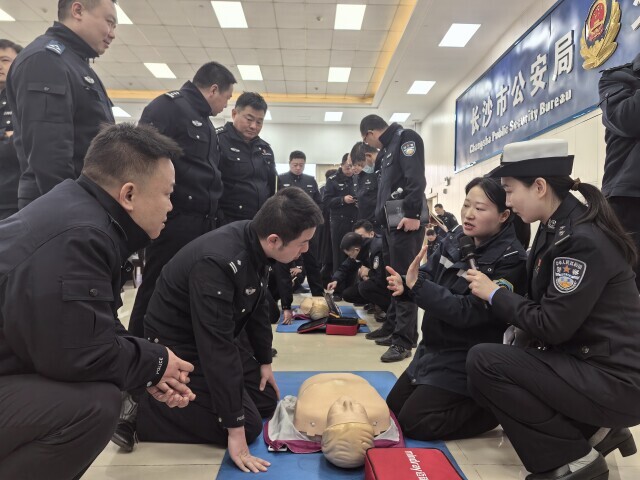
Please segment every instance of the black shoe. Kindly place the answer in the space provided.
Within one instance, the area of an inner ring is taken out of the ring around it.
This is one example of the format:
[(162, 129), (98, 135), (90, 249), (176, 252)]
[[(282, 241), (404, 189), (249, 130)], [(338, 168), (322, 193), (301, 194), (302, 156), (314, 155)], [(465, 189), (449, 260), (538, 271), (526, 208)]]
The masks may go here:
[(353, 303), (353, 306), (356, 307), (364, 307), (365, 305), (364, 303), (360, 302), (357, 302)]
[(368, 314), (373, 314), (375, 309), (375, 307), (373, 304), (369, 303), (366, 303), (363, 308), (366, 312)]
[[(389, 335), (389, 336), (375, 340), (375, 344), (382, 346), (391, 346), (392, 344), (392, 335)], [(417, 343), (413, 343), (411, 348), (417, 348)]]
[(112, 436), (111, 441), (127, 452), (132, 452), (137, 441), (136, 426), (137, 412), (138, 404), (127, 392), (123, 392), (122, 397), (122, 402), (120, 418), (117, 425), (114, 433)]
[(391, 345), (387, 351), (381, 356), (381, 361), (385, 363), (397, 362), (410, 357), (411, 355), (411, 350), (397, 345)]
[(293, 293), (298, 294), (305, 294), (310, 292), (310, 290), (302, 286), (298, 287)]
[(342, 301), (343, 299), (340, 295), (336, 294), (333, 295), (333, 300), (337, 302)]
[(276, 357), (278, 352), (275, 348), (271, 348), (272, 357)]
[(637, 450), (633, 436), (628, 428), (619, 428), (615, 429), (611, 429), (609, 433), (593, 448), (602, 454), (602, 456), (606, 456), (614, 450), (619, 449), (620, 453), (623, 457), (631, 456), (637, 452)]
[(383, 328), (379, 328), (375, 330), (370, 332), (365, 335), (365, 338), (369, 340), (373, 340), (383, 338), (389, 336), (390, 334), (389, 332), (382, 329)]
[(609, 471), (606, 461), (602, 455), (599, 455), (594, 461), (582, 468), (574, 472), (570, 472), (568, 464), (551, 471), (541, 473), (531, 474), (526, 477), (526, 480), (607, 480), (609, 476)]

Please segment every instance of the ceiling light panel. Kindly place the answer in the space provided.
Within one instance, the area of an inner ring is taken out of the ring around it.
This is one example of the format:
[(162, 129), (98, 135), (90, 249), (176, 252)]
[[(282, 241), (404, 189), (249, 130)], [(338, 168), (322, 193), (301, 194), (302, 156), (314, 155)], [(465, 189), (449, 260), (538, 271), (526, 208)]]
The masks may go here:
[(114, 117), (119, 118), (129, 118), (132, 116), (120, 107), (119, 106), (115, 106), (111, 108), (113, 109), (112, 110)]
[(211, 1), (212, 6), (216, 15), (221, 28), (248, 28), (241, 2), (223, 1)]
[(324, 120), (327, 122), (340, 122), (342, 118), (343, 114), (343, 112), (325, 112), (325, 116)]
[(334, 82), (345, 83), (349, 81), (349, 77), (351, 72), (351, 67), (330, 67), (329, 69), (328, 82)]
[(240, 71), (241, 77), (245, 80), (255, 80), (262, 81), (263, 79), (262, 73), (259, 65), (237, 65), (238, 70)]
[(417, 95), (426, 95), (436, 83), (435, 81), (414, 81), (412, 85), (406, 94)]
[(334, 27), (335, 30), (361, 30), (361, 29), (366, 8), (366, 5), (358, 5), (336, 4), (336, 13)]
[(410, 113), (395, 113), (390, 117), (390, 122), (397, 122), (401, 123), (406, 122), (410, 115)]
[(131, 20), (118, 4), (115, 4), (116, 9), (117, 13), (117, 21), (118, 25), (132, 25), (133, 23)]
[(480, 24), (461, 24), (453, 23), (438, 46), (443, 47), (465, 47), (469, 41), (480, 27)]
[(175, 79), (176, 75), (174, 74), (166, 63), (144, 63), (145, 67), (157, 78), (164, 78)]
[(0, 9), (0, 21), (16, 22), (15, 21), (15, 19), (10, 15), (4, 11), (5, 10)]

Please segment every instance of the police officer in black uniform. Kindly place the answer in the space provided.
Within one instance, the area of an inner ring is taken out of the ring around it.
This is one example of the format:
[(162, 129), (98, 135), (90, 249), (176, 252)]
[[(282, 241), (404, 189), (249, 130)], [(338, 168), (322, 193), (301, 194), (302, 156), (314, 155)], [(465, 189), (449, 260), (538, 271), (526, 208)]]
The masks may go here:
[(114, 38), (117, 19), (114, 0), (100, 0), (96, 2), (61, 0), (58, 4), (58, 22), (26, 47), (13, 64), (7, 79), (7, 98), (13, 114), (14, 142), (22, 172), (18, 194), (20, 209), (65, 179), (76, 179), (81, 173), (85, 154), (91, 141), (98, 132), (101, 125), (114, 123), (112, 104), (101, 81), (90, 66), (89, 61), (105, 53)]
[[(154, 342), (170, 346), (195, 365), (189, 386), (197, 396), (195, 402), (180, 411), (161, 408), (146, 395), (140, 401), (137, 426), (139, 438), (143, 441), (206, 443), (228, 446), (231, 459), (244, 471), (266, 470), (265, 462), (248, 454), (248, 446), (262, 431), (262, 418), (271, 415), (276, 407), (278, 392), (271, 367), (272, 332), (267, 305), (268, 273), (273, 262), (289, 263), (306, 250), (318, 224), (322, 222), (321, 211), (309, 196), (297, 188), (286, 188), (268, 200), (252, 221), (238, 221), (201, 236), (180, 251), (163, 269), (145, 319), (145, 335)], [(244, 357), (233, 340), (244, 330), (247, 334), (255, 355), (250, 358)]]
[(227, 68), (216, 62), (210, 62), (203, 65), (196, 73), (193, 80), (185, 83), (180, 90), (168, 92), (154, 99), (143, 111), (140, 121), (154, 126), (162, 133), (174, 139), (181, 147), (184, 153), (176, 163), (176, 184), (171, 198), (174, 208), (168, 217), (166, 226), (159, 238), (146, 249), (142, 283), (137, 293), (129, 324), (129, 331), (136, 336), (143, 337), (143, 319), (157, 279), (163, 266), (188, 242), (217, 227), (219, 219), (219, 201), (223, 190), (219, 165), (219, 149), (215, 130), (209, 118), (222, 112), (233, 92), (234, 76)]
[(6, 79), (10, 66), (17, 55), (23, 47), (7, 39), (0, 39), (0, 220), (7, 218), (18, 211), (18, 186), (21, 173), (19, 161), (13, 143), (13, 135), (12, 112), (8, 104), (6, 94)]
[[(301, 151), (292, 151), (289, 157), (289, 163), (290, 171), (278, 177), (278, 189), (294, 186), (301, 188), (313, 199), (320, 208), (322, 208), (322, 199), (320, 195), (317, 183), (314, 177), (303, 173), (306, 161), (306, 155)], [(318, 229), (316, 234), (312, 240), (308, 251), (304, 253), (302, 257), (309, 287), (313, 296), (323, 296), (323, 287), (320, 270), (319, 261), (319, 238), (322, 238), (322, 234), (321, 229)]]
[[(529, 283), (528, 298), (499, 288), (481, 272), (470, 270), (466, 274), (474, 294), (489, 303), (496, 318), (521, 330), (538, 348), (490, 344), (477, 345), (469, 351), (467, 366), (471, 392), (476, 400), (494, 413), (530, 475), (527, 480), (559, 479), (576, 480), (608, 478), (608, 466), (603, 456), (616, 449), (624, 456), (635, 453), (636, 447), (628, 427), (640, 424), (640, 350), (636, 344), (640, 335), (640, 303), (632, 269), (636, 254), (632, 240), (623, 230), (599, 189), (570, 178), (574, 157), (568, 154), (568, 143), (562, 140), (534, 140), (506, 145), (500, 165), (489, 174), (501, 178), (509, 204), (526, 223), (541, 222), (528, 258), (527, 269)], [(588, 203), (582, 204), (569, 190), (577, 190)]]
[[(122, 124), (104, 129), (94, 140), (88, 151), (83, 173), (77, 181), (65, 180), (27, 208), (0, 223), (0, 332), (0, 479), (64, 479), (79, 478), (103, 449), (112, 435), (120, 408), (120, 390), (146, 387), (155, 398), (172, 406), (186, 406), (193, 397), (185, 383), (193, 366), (181, 360), (164, 346), (129, 335), (117, 318), (117, 311), (120, 306), (121, 266), (129, 255), (159, 235), (171, 205), (169, 198), (174, 178), (171, 160), (176, 160), (180, 154), (178, 145), (150, 128)], [(182, 392), (176, 397), (164, 394), (168, 388)]]
[(245, 92), (238, 97), (232, 113), (232, 121), (217, 129), (221, 153), (220, 168), (224, 185), (224, 195), (219, 202), (227, 223), (239, 220), (252, 219), (266, 200), (275, 193), (277, 175), (273, 151), (268, 143), (259, 137), (268, 107), (262, 96), (252, 92)]
[(324, 204), (329, 211), (333, 268), (337, 268), (346, 259), (346, 255), (340, 248), (340, 244), (345, 234), (352, 231), (354, 222), (357, 220), (358, 211), (356, 201), (356, 194), (353, 179), (353, 166), (349, 154), (345, 154), (342, 159), (341, 165), (336, 174), (329, 177), (326, 183), (323, 200)]
[[(605, 127), (606, 154), (602, 182), (602, 192), (608, 200), (626, 231), (630, 233), (636, 244), (636, 249), (640, 251), (640, 137), (638, 133), (638, 122), (636, 113), (640, 107), (640, 54), (634, 58), (633, 62), (605, 70), (599, 82), (600, 106), (602, 110), (602, 121)], [(640, 291), (640, 263), (633, 267), (636, 274), (636, 285)]]
[(375, 212), (376, 208), (378, 187), (378, 175), (375, 171), (375, 159), (378, 153), (378, 149), (372, 146), (363, 143), (360, 149), (360, 153), (364, 158), (365, 164), (362, 170), (358, 175), (357, 190), (356, 192), (358, 201), (358, 220), (368, 220), (374, 227), (377, 234), (382, 232), (376, 220)]
[[(382, 118), (376, 115), (369, 115), (361, 120), (360, 131), (364, 142), (381, 150), (376, 160), (377, 168), (380, 172), (376, 210), (376, 218), (384, 228), (385, 263), (401, 274), (405, 272), (421, 248), (424, 236), (424, 228), (420, 222), (421, 212), (426, 202), (424, 192), (426, 188), (424, 150), (422, 139), (415, 131), (403, 128), (397, 124), (388, 125)], [(391, 346), (380, 359), (384, 362), (394, 362), (410, 357), (412, 345), (417, 343), (417, 307), (415, 303), (394, 297), (387, 313), (386, 321), (382, 328), (367, 334), (367, 338), (379, 339), (391, 335)], [(388, 229), (385, 213), (385, 203), (393, 198), (403, 199), (404, 217), (396, 229)]]

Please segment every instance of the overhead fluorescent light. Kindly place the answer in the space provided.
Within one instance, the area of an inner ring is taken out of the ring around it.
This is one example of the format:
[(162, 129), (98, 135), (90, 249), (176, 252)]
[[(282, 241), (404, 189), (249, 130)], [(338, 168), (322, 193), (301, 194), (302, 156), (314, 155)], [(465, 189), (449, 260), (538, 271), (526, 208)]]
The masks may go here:
[(216, 15), (221, 28), (248, 28), (246, 20), (242, 6), (240, 2), (226, 1), (211, 1), (212, 6)]
[(411, 113), (395, 113), (390, 117), (390, 122), (397, 122), (402, 123), (406, 121), (409, 117)]
[(259, 65), (237, 65), (243, 80), (257, 80), (262, 81), (263, 79), (260, 67)]
[(334, 26), (334, 30), (361, 30), (361, 29), (366, 8), (366, 5), (358, 5), (336, 4), (336, 14)]
[(10, 15), (4, 11), (5, 10), (0, 9), (0, 21), (4, 21), (15, 22), (16, 20)]
[(337, 122), (341, 121), (343, 113), (344, 112), (325, 112), (325, 116), (324, 120), (327, 122), (334, 121), (332, 122)]
[(272, 120), (272, 117), (270, 111), (268, 110), (265, 115), (264, 119), (267, 120)]
[(480, 27), (480, 24), (461, 24), (453, 23), (438, 46), (443, 47), (464, 47), (469, 41)]
[(116, 9), (117, 13), (118, 24), (121, 25), (130, 25), (134, 23), (131, 20), (118, 4), (115, 4)]
[(113, 105), (112, 110), (114, 117), (121, 118), (129, 118), (132, 116), (129, 114), (119, 106), (114, 106)]
[(328, 82), (340, 82), (345, 83), (349, 81), (349, 79), (351, 68), (349, 67), (330, 67), (329, 69)]
[(420, 94), (424, 95), (428, 93), (433, 86), (435, 85), (436, 81), (414, 81), (412, 85), (406, 94)]
[(157, 78), (175, 79), (176, 75), (174, 74), (166, 63), (144, 63), (145, 67)]

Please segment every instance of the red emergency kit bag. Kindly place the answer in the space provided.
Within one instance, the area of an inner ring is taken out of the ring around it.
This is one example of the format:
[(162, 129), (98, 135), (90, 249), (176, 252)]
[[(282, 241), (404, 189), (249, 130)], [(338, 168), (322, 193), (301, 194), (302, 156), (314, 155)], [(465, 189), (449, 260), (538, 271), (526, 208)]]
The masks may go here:
[(408, 448), (372, 448), (367, 451), (365, 461), (365, 480), (461, 480), (465, 479), (458, 472), (447, 456), (440, 450), (432, 448)]

